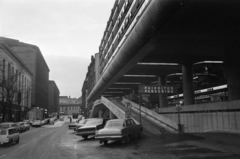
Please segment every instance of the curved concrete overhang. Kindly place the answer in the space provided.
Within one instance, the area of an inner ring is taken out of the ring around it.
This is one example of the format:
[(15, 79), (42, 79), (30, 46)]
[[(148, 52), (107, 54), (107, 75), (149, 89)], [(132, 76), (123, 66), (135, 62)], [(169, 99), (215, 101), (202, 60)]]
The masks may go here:
[(87, 101), (90, 101), (95, 99), (126, 72), (140, 60), (149, 53), (151, 49), (151, 45), (146, 44), (157, 32), (157, 28), (165, 23), (178, 9), (181, 5), (181, 1), (177, 0), (156, 0), (154, 1), (150, 1), (143, 15), (141, 16), (131, 32), (128, 36), (116, 55), (116, 56), (103, 74), (98, 82), (92, 90), (88, 96)]

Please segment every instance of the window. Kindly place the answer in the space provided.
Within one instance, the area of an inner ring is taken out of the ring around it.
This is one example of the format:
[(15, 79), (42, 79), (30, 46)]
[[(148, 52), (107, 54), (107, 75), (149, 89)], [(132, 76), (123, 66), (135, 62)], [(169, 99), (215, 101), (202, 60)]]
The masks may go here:
[(128, 120), (126, 121), (127, 127), (131, 126), (131, 124), (130, 120)]

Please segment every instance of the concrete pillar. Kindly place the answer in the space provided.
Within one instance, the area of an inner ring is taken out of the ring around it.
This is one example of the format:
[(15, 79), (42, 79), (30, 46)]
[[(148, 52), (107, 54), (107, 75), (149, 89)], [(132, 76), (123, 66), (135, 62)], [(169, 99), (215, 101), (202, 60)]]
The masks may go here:
[(116, 119), (116, 117), (109, 109), (109, 118), (112, 119)]
[(227, 77), (228, 93), (228, 100), (239, 100), (240, 98), (240, 68), (238, 63), (227, 63), (226, 65)]
[[(168, 105), (167, 98), (167, 94), (159, 94), (159, 108), (167, 107)], [(166, 85), (166, 76), (164, 75), (162, 75), (158, 77), (158, 81), (160, 86)]]
[(183, 81), (183, 85), (184, 101), (184, 105), (190, 105), (195, 103), (194, 95), (193, 84), (193, 73), (192, 64), (184, 64), (182, 65)]

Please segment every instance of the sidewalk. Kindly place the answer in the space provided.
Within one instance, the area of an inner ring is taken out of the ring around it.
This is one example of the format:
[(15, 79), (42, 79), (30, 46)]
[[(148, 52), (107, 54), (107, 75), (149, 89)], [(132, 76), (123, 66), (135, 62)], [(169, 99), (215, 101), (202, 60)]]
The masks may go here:
[(138, 152), (141, 153), (143, 152), (146, 153), (146, 158), (153, 159), (157, 158), (160, 159), (164, 158), (169, 159), (209, 159), (240, 159), (240, 134), (218, 133), (200, 133), (198, 134), (183, 134), (185, 135), (167, 134), (158, 135), (150, 134), (144, 134), (141, 142), (144, 144), (138, 148)]

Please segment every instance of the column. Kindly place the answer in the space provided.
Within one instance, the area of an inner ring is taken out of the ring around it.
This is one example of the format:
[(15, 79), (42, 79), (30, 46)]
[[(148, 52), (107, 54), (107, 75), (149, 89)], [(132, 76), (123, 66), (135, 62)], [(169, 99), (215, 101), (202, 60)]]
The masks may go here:
[(240, 71), (239, 64), (233, 63), (227, 63), (226, 65), (227, 77), (228, 93), (228, 100), (239, 100), (240, 98)]
[(109, 109), (109, 118), (112, 119), (116, 119), (116, 117)]
[[(159, 108), (167, 107), (168, 106), (167, 99), (167, 94), (159, 94)], [(158, 77), (158, 81), (160, 86), (165, 86), (166, 84), (166, 76), (164, 75), (162, 75)]]
[(184, 105), (190, 105), (195, 103), (194, 97), (193, 82), (193, 73), (192, 64), (184, 64), (182, 65), (183, 81), (183, 85), (184, 101)]

